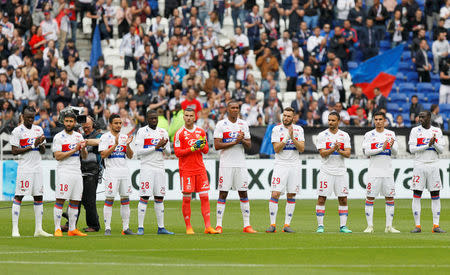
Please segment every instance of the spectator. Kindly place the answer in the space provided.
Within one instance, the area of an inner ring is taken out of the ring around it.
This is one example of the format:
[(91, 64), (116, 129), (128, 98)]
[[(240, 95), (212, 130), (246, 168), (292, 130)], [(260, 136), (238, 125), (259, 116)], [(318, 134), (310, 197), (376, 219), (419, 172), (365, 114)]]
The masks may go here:
[(411, 30), (412, 32), (414, 37), (417, 36), (418, 32), (421, 30), (426, 30), (426, 26), (425, 19), (424, 19), (422, 11), (419, 9), (415, 11), (415, 16), (411, 19), (409, 21), (407, 25), (410, 32)]
[(431, 114), (431, 124), (436, 127), (443, 129), (444, 123), (444, 121), (442, 115), (439, 114), (440, 109), (438, 104), (432, 104), (430, 108)]
[(228, 66), (229, 66), (227, 54), (222, 46), (217, 47), (217, 54), (213, 59), (212, 63), (212, 67), (218, 71), (218, 77), (225, 80), (228, 85)]
[(366, 107), (368, 99), (367, 98), (365, 94), (364, 95), (361, 87), (356, 87), (355, 92), (354, 94), (351, 94), (348, 100), (348, 106), (350, 106), (354, 105), (354, 101), (358, 99), (359, 100), (359, 104), (358, 105), (364, 108)]
[[(450, 51), (450, 48), (448, 40), (446, 38), (446, 32), (443, 32), (439, 34), (438, 39), (433, 42), (432, 46), (433, 60), (434, 64), (440, 64), (441, 60), (446, 59), (447, 56)], [(439, 66), (435, 65), (434, 71), (435, 75), (439, 73)]]
[(257, 126), (262, 124), (260, 122), (264, 115), (260, 105), (257, 104), (257, 100), (255, 95), (252, 94), (248, 96), (248, 101), (242, 105), (241, 110), (241, 115), (244, 120), (250, 125), (248, 126)]
[(164, 71), (160, 66), (159, 60), (155, 58), (153, 61), (151, 68), (150, 73), (152, 77), (152, 92), (156, 92), (163, 83), (164, 83), (165, 73)]
[(40, 26), (42, 27), (42, 31), (43, 35), (47, 41), (51, 40), (55, 42), (57, 42), (58, 41), (59, 29), (58, 25), (55, 19), (52, 18), (50, 12), (46, 11), (47, 12), (44, 12), (45, 19), (41, 22)]
[(432, 67), (428, 60), (428, 55), (429, 47), (426, 40), (422, 39), (420, 43), (420, 47), (418, 51), (417, 51), (415, 55), (415, 59), (416, 69), (418, 73), (419, 82), (429, 82), (431, 81), (430, 72), (432, 69)]
[(373, 91), (374, 95), (375, 107), (375, 111), (379, 111), (381, 109), (386, 109), (387, 107), (387, 101), (386, 97), (384, 97), (381, 93), (380, 89), (377, 86)]
[(450, 0), (446, 0), (445, 2), (445, 6), (442, 6), (440, 10), (440, 17), (445, 19), (444, 29), (445, 27), (448, 31), (450, 28)]
[(99, 98), (99, 93), (98, 89), (94, 86), (94, 81), (91, 77), (87, 79), (86, 85), (83, 89), (86, 93), (86, 97), (90, 102), (91, 106), (93, 107), (95, 103)]
[(337, 25), (342, 26), (344, 20), (347, 20), (351, 9), (355, 8), (355, 4), (354, 0), (337, 0), (336, 8), (337, 12), (337, 19), (336, 21)]
[(51, 133), (51, 129), (56, 127), (56, 125), (55, 123), (49, 115), (48, 112), (48, 110), (44, 108), (42, 108), (39, 110), (39, 114), (35, 117), (35, 120), (33, 124), (40, 126), (43, 130), (44, 134), (46, 138), (50, 138), (52, 137)]
[(130, 27), (128, 33), (124, 36), (120, 45), (120, 49), (119, 50), (121, 54), (121, 59), (124, 59), (125, 63), (124, 64), (124, 69), (128, 71), (131, 62), (132, 65), (134, 70), (138, 69), (137, 68), (137, 62), (135, 58), (134, 59), (134, 54), (136, 50), (140, 45), (141, 41), (139, 36), (135, 33), (135, 28), (131, 27)]
[(219, 81), (218, 74), (217, 70), (214, 69), (210, 71), (210, 75), (208, 79), (206, 79), (203, 89), (207, 94), (207, 95), (212, 92), (217, 86), (218, 88)]
[(325, 40), (323, 36), (320, 36), (320, 27), (315, 27), (314, 30), (314, 35), (310, 36), (307, 41), (307, 50), (309, 53), (313, 53), (314, 52), (317, 56), (322, 50), (322, 48), (324, 48), (326, 44), (326, 38)]
[(14, 98), (17, 103), (19, 107), (19, 111), (20, 111), (28, 104), (29, 96), (30, 98), (29, 89), (25, 79), (22, 75), (22, 71), (19, 67), (15, 72), (15, 76), (13, 78), (11, 83), (13, 87)]
[(310, 95), (317, 90), (317, 83), (315, 77), (311, 75), (312, 71), (310, 66), (305, 66), (303, 74), (298, 78), (296, 85), (297, 87), (302, 85), (303, 84), (307, 84), (308, 86), (308, 91)]
[(385, 23), (389, 15), (386, 9), (380, 2), (380, 0), (373, 0), (373, 5), (370, 9), (368, 13), (368, 18), (369, 18), (373, 19), (374, 23), (374, 28), (376, 32), (377, 32), (380, 39), (384, 39), (385, 33), (385, 28), (386, 23)]
[(423, 111), (424, 110), (422, 105), (419, 103), (417, 102), (419, 101), (417, 95), (413, 95), (411, 98), (411, 103), (409, 112), (410, 114), (410, 119), (413, 124), (415, 124), (419, 123), (419, 113)]
[(33, 79), (31, 88), (29, 90), (29, 95), (28, 97), (30, 101), (32, 101), (36, 102), (37, 106), (40, 108), (41, 108), (46, 96), (45, 93), (44, 89), (40, 86), (39, 79), (35, 78), (36, 79)]
[(198, 112), (202, 109), (201, 104), (197, 99), (197, 93), (194, 88), (189, 88), (188, 92), (187, 92), (185, 100), (181, 102), (181, 107), (184, 111), (187, 108), (191, 108), (195, 111), (196, 117), (197, 120), (198, 116)]
[(243, 48), (248, 47), (250, 46), (249, 42), (249, 38), (242, 32), (242, 27), (237, 27), (236, 26), (235, 31), (234, 39), (238, 47), (242, 49)]
[(340, 74), (335, 73), (332, 66), (328, 65), (326, 67), (324, 75), (322, 77), (321, 82), (321, 86), (324, 87), (328, 87), (332, 97), (333, 97), (334, 102), (341, 102), (345, 101), (345, 98), (341, 98), (340, 92), (343, 88), (342, 80), (341, 79), (339, 75)]
[(246, 1), (244, 0), (230, 0), (231, 10), (231, 14), (234, 28), (238, 27), (238, 19), (240, 22), (240, 26), (243, 27), (246, 19), (245, 16), (244, 5)]
[(407, 40), (409, 32), (408, 33), (405, 27), (406, 26), (402, 23), (401, 16), (401, 11), (397, 10), (394, 13), (394, 18), (389, 21), (388, 25), (387, 30), (390, 34), (391, 35), (392, 47), (394, 47)]
[(322, 86), (322, 94), (320, 98), (318, 100), (318, 107), (320, 112), (324, 112), (329, 104), (333, 104), (334, 106), (335, 101), (334, 97), (330, 94), (330, 89), (328, 85), (324, 86)]
[(146, 18), (150, 16), (151, 14), (151, 10), (148, 1), (144, 0), (134, 0), (131, 5), (131, 12), (133, 16), (140, 18), (141, 23), (142, 22), (145, 22)]
[(147, 94), (151, 94), (152, 92), (152, 80), (153, 78), (151, 74), (148, 70), (145, 62), (143, 61), (140, 62), (140, 67), (138, 71), (136, 73), (135, 79), (137, 84), (143, 84), (145, 88), (145, 91)]
[(179, 58), (180, 62), (180, 66), (185, 70), (187, 70), (189, 67), (189, 62), (191, 50), (191, 44), (190, 44), (187, 36), (183, 36), (181, 41), (181, 45), (178, 46), (177, 51), (177, 57)]
[[(291, 0), (292, 3), (289, 7), (289, 4), (284, 4), (284, 16), (288, 18), (289, 20), (288, 31), (293, 35), (290, 37), (297, 37), (299, 32), (298, 27), (303, 20), (301, 19), (303, 18), (305, 14), (304, 9), (301, 8), (299, 4), (299, 0)], [(304, 24), (306, 26), (306, 30), (307, 30), (307, 26), (305, 21)], [(308, 37), (304, 37), (305, 40)], [(302, 34), (305, 35), (306, 33)]]
[(304, 10), (305, 16), (304, 14), (303, 20), (306, 22), (309, 29), (312, 29), (318, 26), (319, 3), (318, 0), (301, 0), (301, 4)]
[(213, 119), (209, 118), (210, 110), (206, 108), (203, 108), (199, 113), (199, 117), (196, 123), (198, 126), (202, 128), (206, 132), (207, 136), (207, 140), (209, 144), (209, 146), (213, 146), (214, 140), (214, 135), (213, 137), (215, 127), (215, 123)]
[(340, 115), (340, 125), (338, 126), (343, 126), (350, 125), (350, 117), (347, 111), (343, 109), (342, 103), (340, 102), (336, 102), (334, 107), (335, 111), (339, 113)]
[(440, 63), (440, 81), (441, 83), (439, 91), (439, 103), (442, 104), (450, 104), (450, 76), (449, 72), (450, 68), (450, 59), (448, 56), (447, 58), (442, 60)]
[(373, 25), (373, 19), (369, 18), (367, 19), (366, 20), (366, 25), (361, 32), (360, 37), (360, 47), (362, 51), (364, 59), (368, 59), (377, 55), (378, 55), (380, 38), (379, 33), (374, 30)]
[(277, 73), (279, 69), (279, 65), (277, 60), (272, 54), (271, 56), (271, 51), (268, 47), (264, 49), (264, 54), (261, 56), (256, 60), (256, 64), (260, 70), (262, 79), (266, 79), (269, 72), (272, 72), (273, 74)]
[(168, 70), (168, 74), (171, 78), (171, 84), (175, 86), (176, 87), (180, 88), (182, 84), (182, 81), (186, 73), (185, 69), (181, 66), (180, 65), (179, 59), (178, 57), (174, 57), (173, 60), (172, 65)]
[(379, 111), (384, 113), (386, 117), (385, 123), (385, 127), (389, 127), (393, 125), (394, 121), (393, 115), (391, 113), (387, 112), (386, 108), (380, 108)]
[[(285, 29), (281, 38), (277, 40), (277, 43), (278, 49), (281, 54), (282, 61), (285, 61), (293, 52), (293, 46), (292, 41), (290, 38), (290, 33), (286, 30)], [(301, 50), (300, 59), (304, 60), (303, 59), (303, 53)]]
[(246, 47), (242, 49), (242, 54), (237, 56), (235, 62), (236, 75), (236, 79), (239, 80), (245, 84), (247, 80), (248, 74), (249, 69), (252, 69), (252, 65), (249, 62), (248, 57), (250, 49), (251, 48)]
[(363, 9), (363, 1), (361, 0), (356, 0), (354, 8), (351, 9), (348, 16), (348, 19), (353, 27), (357, 32), (358, 34), (362, 31), (366, 17), (366, 15)]
[(182, 104), (180, 103), (184, 100), (183, 99), (181, 96), (181, 89), (175, 89), (173, 96), (169, 101), (168, 105), (170, 113), (174, 111), (177, 104)]
[(334, 5), (333, 1), (329, 0), (321, 0), (320, 3), (320, 10), (319, 25), (324, 27), (324, 29), (326, 25), (332, 25), (334, 17)]
[(93, 71), (93, 77), (95, 81), (95, 87), (100, 90), (104, 90), (105, 86), (106, 88), (106, 83), (109, 79), (112, 74), (112, 68), (109, 66), (105, 66), (104, 61), (104, 57), (102, 56), (101, 55), (97, 61), (98, 62), (96, 66), (94, 66)]
[(292, 53), (289, 57), (288, 56), (284, 62), (283, 66), (283, 70), (286, 76), (287, 84), (287, 91), (295, 91), (298, 79), (299, 74), (303, 71), (303, 67), (304, 65), (300, 57), (300, 50), (298, 47), (294, 47)]
[(292, 101), (290, 105), (295, 111), (295, 113), (299, 113), (301, 118), (303, 116), (304, 116), (308, 108), (307, 102), (306, 101), (303, 96), (302, 91), (298, 90), (300, 91), (296, 91), (296, 98)]
[[(270, 13), (264, 13), (264, 20), (263, 25), (265, 32), (262, 32), (265, 34), (264, 39), (264, 41), (268, 37), (273, 40), (275, 40), (279, 38), (280, 37), (279, 32), (279, 26), (277, 22), (272, 16)], [(254, 48), (255, 52), (258, 47), (255, 46)], [(259, 40), (262, 40), (263, 36), (261, 33), (261, 39)], [(258, 44), (258, 41), (257, 43), (254, 45), (259, 45)]]
[(261, 93), (262, 91), (265, 95), (266, 98), (269, 93), (270, 89), (274, 89), (278, 92), (280, 92), (280, 87), (277, 81), (275, 81), (273, 72), (268, 72), (266, 78), (262, 80), (261, 87)]
[(353, 121), (353, 125), (360, 127), (367, 127), (368, 125), (368, 121), (366, 117), (364, 109), (362, 107), (358, 107), (356, 110), (356, 115), (357, 116), (353, 117), (352, 123)]
[(403, 116), (400, 114), (399, 113), (396, 117), (396, 121), (393, 125), (393, 127), (400, 128), (401, 128), (405, 127), (404, 120), (403, 121)]
[(268, 101), (268, 106), (264, 108), (264, 112), (265, 122), (266, 125), (277, 124), (281, 122), (281, 110), (277, 103), (276, 105), (275, 102), (275, 100), (273, 98), (269, 98)]

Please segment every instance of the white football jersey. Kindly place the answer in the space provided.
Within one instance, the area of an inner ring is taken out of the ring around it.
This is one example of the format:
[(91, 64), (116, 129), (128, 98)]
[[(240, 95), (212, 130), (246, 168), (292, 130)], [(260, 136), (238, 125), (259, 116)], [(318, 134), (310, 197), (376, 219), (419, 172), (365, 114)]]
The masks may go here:
[[(285, 142), (286, 144), (283, 149), (279, 153), (275, 153), (275, 165), (291, 166), (295, 166), (300, 165), (300, 158), (299, 153), (293, 142), (288, 130), (283, 124), (279, 124), (273, 128), (271, 138), (271, 143), (278, 142)], [(298, 141), (304, 141), (304, 131), (302, 127), (294, 124), (292, 124), (293, 130), (294, 139)]]
[[(218, 122), (214, 131), (214, 138), (222, 139), (222, 143), (229, 143), (235, 141), (240, 131), (244, 132), (244, 139), (250, 139), (250, 134), (249, 127), (246, 121), (238, 118), (235, 124), (227, 119), (222, 120)], [(220, 167), (246, 167), (245, 159), (245, 155), (244, 148), (242, 144), (238, 144), (226, 149), (221, 150), (220, 155)]]
[[(54, 136), (52, 147), (52, 152), (67, 152), (75, 148), (79, 142), (84, 141), (83, 137), (80, 133), (73, 131), (70, 135), (64, 130)], [(81, 173), (80, 153), (81, 152), (77, 151), (67, 158), (58, 162), (57, 168), (64, 171), (75, 173)]]
[[(397, 155), (398, 150), (398, 146), (395, 134), (393, 131), (385, 129), (382, 133), (378, 132), (375, 128), (365, 134), (364, 138), (363, 145), (364, 154), (370, 158), (368, 170), (368, 177), (389, 177), (393, 176), (393, 172), (391, 157), (393, 155)], [(382, 149), (384, 143), (387, 139), (390, 143), (390, 139), (394, 139), (394, 143), (392, 149), (389, 142), (385, 150)]]
[[(335, 134), (331, 133), (328, 128), (318, 134), (316, 146), (318, 150), (323, 149), (328, 149), (333, 148), (336, 142), (341, 143), (341, 150), (351, 148), (351, 143), (349, 135), (345, 132), (339, 129)], [(320, 170), (326, 173), (333, 175), (342, 175), (346, 173), (345, 158), (337, 152), (333, 152), (332, 154), (327, 157), (321, 159), (322, 164)]]
[[(107, 175), (111, 175), (117, 178), (127, 178), (129, 173), (128, 168), (126, 161), (126, 156), (127, 146), (126, 142), (128, 138), (128, 136), (124, 134), (119, 134), (118, 144), (113, 152), (104, 160), (105, 164), (105, 172)], [(111, 147), (114, 146), (116, 137), (109, 131), (100, 137), (100, 142), (98, 148), (99, 152), (106, 150)]]
[[(30, 130), (22, 124), (15, 128), (12, 132), (10, 139), (10, 144), (19, 148), (23, 148), (30, 147), (34, 144), (36, 138), (44, 135), (43, 129), (39, 126), (33, 124)], [(39, 148), (35, 148), (21, 155), (19, 160), (18, 169), (24, 172), (33, 172), (36, 168), (40, 166), (41, 156), (39, 152)], [(45, 138), (43, 144), (45, 144)]]
[[(442, 153), (445, 145), (445, 143), (441, 129), (436, 127), (432, 126), (428, 129), (423, 128), (420, 124), (420, 126), (414, 127), (411, 131), (409, 139), (409, 148), (411, 153), (415, 155), (415, 164), (427, 163), (431, 163), (436, 162), (439, 158), (437, 153)], [(436, 136), (436, 142), (430, 148), (429, 142), (434, 135)]]
[(136, 151), (137, 155), (141, 156), (141, 166), (148, 166), (150, 167), (164, 169), (164, 164), (163, 151), (169, 156), (171, 152), (169, 140), (164, 148), (155, 149), (155, 147), (159, 142), (163, 138), (168, 140), (169, 138), (168, 134), (166, 130), (158, 127), (154, 130), (148, 126), (144, 126), (138, 130), (135, 138)]

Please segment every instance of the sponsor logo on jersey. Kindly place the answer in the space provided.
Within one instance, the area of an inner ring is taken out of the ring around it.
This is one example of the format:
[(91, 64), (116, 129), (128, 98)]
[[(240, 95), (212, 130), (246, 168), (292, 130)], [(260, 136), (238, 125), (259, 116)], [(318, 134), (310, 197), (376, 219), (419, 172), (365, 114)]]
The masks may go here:
[[(391, 150), (390, 143), (388, 143), (386, 147), (386, 149), (376, 155), (389, 155), (390, 157), (391, 153)], [(383, 148), (383, 144), (385, 143), (371, 143), (371, 149), (379, 149)]]
[(233, 132), (229, 131), (231, 132), (224, 132), (223, 135), (222, 141), (225, 143), (229, 143), (235, 141), (237, 138), (239, 133), (237, 132)]
[[(296, 148), (292, 140), (293, 139), (288, 139), (285, 146), (284, 146), (283, 150), (296, 150)], [(284, 137), (281, 137), (280, 139), (281, 143), (284, 139)]]
[[(330, 149), (334, 147), (335, 143), (333, 142), (326, 142), (326, 148), (324, 149)], [(340, 143), (340, 149), (343, 150), (344, 150), (344, 144), (342, 143)], [(339, 153), (338, 152), (334, 152), (331, 154), (335, 155), (339, 155)]]
[(190, 146), (193, 146), (196, 141), (195, 139), (191, 139), (188, 141), (188, 145)]
[[(77, 147), (76, 146), (77, 144), (73, 143), (75, 144), (62, 144), (62, 152), (67, 152), (72, 150)], [(75, 153), (70, 156), (73, 157), (79, 156), (79, 152), (75, 152)]]
[[(429, 144), (429, 143), (431, 139), (432, 138), (417, 138), (417, 146), (424, 146), (428, 144)], [(429, 150), (436, 151), (435, 148), (431, 147), (425, 150)], [(437, 138), (435, 141), (438, 142)]]
[[(35, 141), (35, 138), (23, 138), (25, 139), (20, 139), (19, 142), (20, 148), (24, 148), (29, 147), (33, 145)], [(34, 148), (33, 150), (38, 150), (38, 148)]]
[[(110, 155), (108, 158), (125, 158), (126, 152), (126, 150), (127, 146), (123, 145), (117, 145), (115, 149)], [(109, 148), (113, 146), (114, 145), (110, 145)]]
[[(160, 139), (156, 138), (146, 138), (148, 139), (144, 139), (144, 143), (143, 148), (148, 148), (153, 147), (157, 145), (159, 143)], [(162, 151), (161, 147), (160, 149), (154, 149), (157, 151)]]

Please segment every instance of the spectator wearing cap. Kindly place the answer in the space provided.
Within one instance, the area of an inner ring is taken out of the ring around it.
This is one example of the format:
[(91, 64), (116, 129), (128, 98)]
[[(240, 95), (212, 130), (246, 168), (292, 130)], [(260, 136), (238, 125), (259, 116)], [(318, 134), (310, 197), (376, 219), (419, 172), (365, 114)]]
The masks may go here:
[(186, 71), (180, 64), (178, 56), (173, 58), (172, 66), (168, 69), (167, 73), (171, 78), (171, 84), (175, 86), (176, 87), (181, 88), (183, 78), (186, 74)]
[(59, 29), (58, 25), (55, 19), (52, 18), (50, 12), (46, 11), (47, 12), (44, 12), (45, 19), (40, 23), (41, 28), (42, 26), (42, 31), (43, 35), (47, 41), (51, 40), (55, 42), (57, 42), (58, 41)]
[(106, 88), (106, 83), (112, 74), (112, 69), (109, 65), (105, 66), (104, 56), (100, 56), (97, 61), (97, 65), (93, 67), (92, 74), (93, 72), (93, 77), (95, 82), (95, 86), (100, 90), (104, 90), (105, 86)]
[(0, 24), (2, 27), (2, 33), (9, 41), (13, 38), (14, 30), (14, 24), (9, 21), (8, 13), (6, 12), (4, 12), (2, 16), (2, 20), (1, 20)]

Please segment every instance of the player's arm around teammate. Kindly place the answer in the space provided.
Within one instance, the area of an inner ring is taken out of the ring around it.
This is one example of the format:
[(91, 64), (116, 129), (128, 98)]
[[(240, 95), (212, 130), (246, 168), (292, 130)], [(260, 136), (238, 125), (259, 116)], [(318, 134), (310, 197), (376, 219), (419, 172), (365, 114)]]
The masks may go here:
[(300, 189), (300, 184), (301, 174), (299, 153), (304, 152), (304, 133), (302, 127), (293, 124), (294, 113), (294, 109), (290, 107), (284, 109), (283, 114), (283, 119), (282, 123), (273, 128), (272, 132), (271, 139), (275, 152), (275, 161), (271, 184), (271, 196), (269, 204), (270, 227), (265, 231), (268, 233), (276, 233), (276, 219), (278, 208), (278, 201), (282, 193), (287, 193), (287, 199), (283, 232), (294, 233), (290, 226), (295, 208), (295, 198)]
[(375, 129), (365, 134), (362, 146), (364, 154), (370, 158), (367, 177), (366, 188), (365, 212), (368, 225), (364, 232), (367, 233), (374, 233), (373, 220), (373, 207), (376, 196), (380, 193), (385, 197), (386, 204), (385, 208), (386, 218), (386, 222), (385, 233), (398, 233), (401, 232), (392, 227), (392, 223), (394, 215), (394, 206), (395, 186), (391, 159), (391, 155), (397, 155), (398, 151), (398, 146), (395, 140), (395, 133), (384, 128), (386, 118), (384, 112), (375, 112), (374, 119)]
[(42, 128), (33, 124), (36, 112), (34, 108), (30, 107), (25, 107), (22, 114), (23, 124), (14, 129), (11, 135), (10, 142), (12, 146), (12, 154), (21, 156), (18, 167), (18, 171), (16, 181), (16, 188), (15, 195), (12, 207), (12, 237), (20, 237), (18, 225), (21, 205), (24, 196), (29, 195), (33, 196), (34, 202), (35, 224), (35, 237), (43, 236), (48, 237), (52, 235), (45, 232), (42, 228), (43, 204), (43, 190), (42, 175), (40, 165), (41, 158), (40, 154), (45, 154), (45, 137)]

